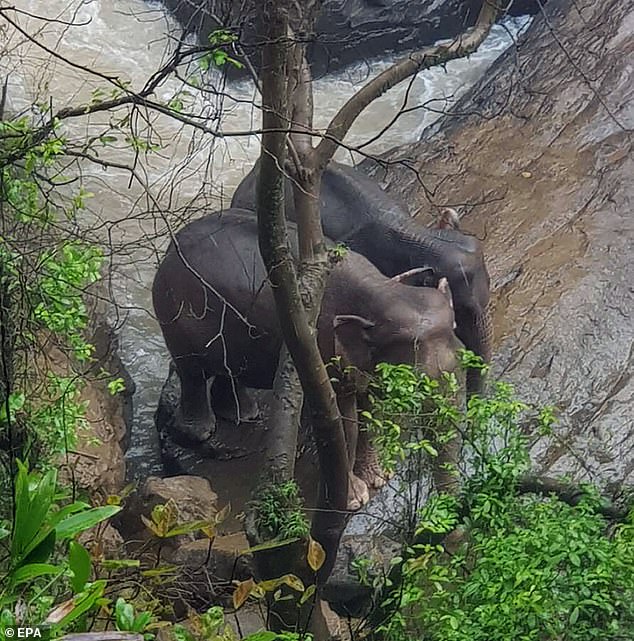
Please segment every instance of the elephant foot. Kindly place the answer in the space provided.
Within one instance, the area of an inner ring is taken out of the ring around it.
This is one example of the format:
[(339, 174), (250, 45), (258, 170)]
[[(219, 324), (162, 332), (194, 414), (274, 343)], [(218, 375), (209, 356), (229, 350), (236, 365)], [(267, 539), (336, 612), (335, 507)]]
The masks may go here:
[(234, 379), (234, 381), (224, 376), (217, 376), (212, 386), (211, 393), (211, 403), (216, 415), (226, 420), (234, 423), (249, 422), (257, 422), (261, 417), (261, 413), (256, 401), (244, 386)]
[(193, 443), (202, 443), (209, 440), (215, 430), (215, 423), (213, 416), (203, 417), (189, 417), (184, 415), (179, 407), (175, 415), (174, 428), (178, 435)]
[(374, 448), (370, 446), (358, 453), (354, 468), (354, 474), (366, 484), (370, 488), (377, 490), (383, 487), (389, 481), (393, 474), (384, 471), (379, 462)]
[(351, 511), (357, 511), (370, 500), (368, 487), (365, 482), (352, 473), (349, 474), (348, 491), (348, 500), (347, 509)]

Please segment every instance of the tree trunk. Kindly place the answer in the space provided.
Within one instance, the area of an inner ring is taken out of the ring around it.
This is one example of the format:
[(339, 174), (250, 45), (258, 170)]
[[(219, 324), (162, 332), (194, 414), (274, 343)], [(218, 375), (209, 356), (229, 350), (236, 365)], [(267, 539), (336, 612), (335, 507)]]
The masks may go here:
[[(257, 209), (260, 250), (270, 278), (283, 336), (298, 373), (309, 407), (318, 448), (322, 481), (319, 508), (313, 527), (314, 536), (325, 548), (327, 560), (321, 571), (326, 577), (336, 554), (338, 539), (333, 533), (342, 529), (347, 502), (347, 458), (343, 433), (334, 392), (318, 349), (314, 325), (318, 314), (324, 287), (327, 258), (320, 227), (317, 239), (309, 232), (310, 240), (305, 251), (311, 255), (302, 257), (302, 292), (309, 311), (305, 308), (289, 246), (284, 213), (284, 177), (283, 172), (287, 137), (283, 130), (290, 126), (286, 101), (286, 79), (289, 42), (287, 38), (288, 8), (284, 4), (270, 0), (262, 6), (268, 30), (264, 53), (265, 62), (262, 73), (263, 126), (261, 166), (257, 190)], [(296, 424), (292, 427), (285, 423), (276, 425), (275, 429), (290, 435), (288, 439), (277, 436), (277, 442), (296, 442)], [(319, 181), (308, 183), (313, 202), (319, 188)], [(288, 364), (282, 362), (278, 371), (278, 383), (280, 371), (287, 370)], [(308, 206), (318, 220), (316, 205)], [(278, 406), (273, 413), (280, 418), (283, 413)], [(287, 451), (282, 457), (292, 455)]]

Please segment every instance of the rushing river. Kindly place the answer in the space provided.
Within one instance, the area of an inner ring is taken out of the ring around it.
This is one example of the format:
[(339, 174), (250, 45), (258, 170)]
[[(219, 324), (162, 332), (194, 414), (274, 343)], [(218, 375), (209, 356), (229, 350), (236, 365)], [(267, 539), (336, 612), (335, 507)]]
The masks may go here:
[[(257, 136), (214, 138), (169, 118), (138, 109), (129, 120), (139, 140), (154, 145), (153, 153), (134, 153), (122, 133), (98, 151), (100, 160), (117, 167), (81, 162), (84, 188), (90, 193), (85, 233), (107, 244), (112, 287), (117, 303), (123, 359), (136, 384), (135, 415), (129, 459), (133, 475), (140, 478), (155, 470), (153, 414), (168, 367), (168, 355), (152, 313), (150, 289), (157, 259), (167, 242), (166, 224), (174, 228), (199, 212), (228, 205), (233, 190), (256, 159), (259, 149)], [(65, 106), (107, 99), (113, 89), (105, 76), (128, 80), (133, 88), (139, 89), (168, 58), (177, 26), (159, 5), (135, 0), (13, 0), (16, 11), (9, 14), (23, 32), (0, 20), (0, 78), (8, 77), (7, 109), (12, 113), (26, 112), (32, 104), (50, 104), (55, 112)], [(421, 73), (407, 90), (407, 82), (378, 99), (362, 114), (345, 141), (355, 146), (373, 138), (404, 105), (408, 110), (382, 137), (363, 148), (366, 153), (378, 153), (398, 145), (418, 140), (422, 131), (455, 101), (511, 43), (528, 20), (519, 19), (496, 26), (482, 48), (472, 57)], [(251, 82), (239, 81), (224, 87), (224, 99), (212, 91), (198, 92), (173, 79), (159, 86), (157, 97), (165, 102), (177, 97), (187, 111), (205, 116), (214, 128), (220, 121), (223, 132), (251, 129), (259, 125), (259, 112), (253, 107), (254, 91)], [(314, 83), (316, 127), (325, 126), (339, 107), (368, 79), (394, 62), (391, 57), (361, 63)], [(66, 121), (61, 131), (71, 143), (85, 141), (88, 136), (113, 135), (112, 124), (126, 115), (126, 109)], [(201, 87), (209, 89), (218, 84), (217, 74), (204, 74), (194, 65), (186, 72), (200, 77)], [(349, 153), (341, 150), (337, 157), (343, 162), (354, 162)], [(148, 138), (147, 123), (152, 123), (153, 134)], [(135, 166), (134, 177), (123, 165)], [(97, 71), (103, 76), (96, 76), (85, 69)]]

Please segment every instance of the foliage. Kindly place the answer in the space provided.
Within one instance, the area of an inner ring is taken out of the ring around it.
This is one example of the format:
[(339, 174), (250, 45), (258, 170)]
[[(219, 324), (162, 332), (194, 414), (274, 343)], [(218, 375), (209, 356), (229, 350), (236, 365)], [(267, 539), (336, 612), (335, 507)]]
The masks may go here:
[(156, 505), (152, 510), (150, 518), (141, 515), (141, 520), (154, 536), (161, 540), (201, 531), (211, 542), (215, 539), (217, 526), (227, 518), (230, 512), (229, 504), (208, 519), (183, 523), (179, 522), (177, 506), (173, 499), (169, 499), (165, 504)]
[[(57, 483), (57, 472), (53, 468), (45, 473), (29, 472), (26, 465), (17, 460), (18, 471), (15, 480), (15, 512), (12, 528), (6, 527), (0, 528), (0, 538), (5, 538), (7, 554), (0, 563), (0, 618), (6, 627), (46, 622), (52, 625), (52, 635), (60, 634), (89, 610), (101, 605), (105, 584), (104, 580), (91, 582), (92, 564), (88, 551), (75, 540), (78, 535), (117, 513), (121, 509), (116, 506), (91, 507), (81, 501), (62, 502)], [(59, 604), (58, 599), (69, 594), (73, 596)]]
[(209, 44), (211, 45), (211, 50), (202, 57), (199, 61), (200, 66), (203, 71), (207, 71), (212, 67), (222, 67), (228, 64), (238, 69), (242, 69), (244, 65), (239, 61), (230, 55), (227, 49), (238, 40), (237, 36), (229, 31), (222, 29), (211, 32), (208, 37)]
[(258, 494), (258, 499), (253, 504), (253, 508), (256, 515), (256, 526), (260, 537), (264, 540), (276, 539), (283, 540), (298, 538), (307, 538), (309, 531), (309, 525), (303, 510), (303, 501), (300, 495), (299, 489), (295, 481), (291, 480), (280, 483), (270, 483), (261, 488)]
[[(518, 482), (530, 467), (527, 439), (521, 428), (522, 419), (531, 416), (536, 434), (549, 433), (555, 417), (552, 408), (536, 409), (516, 399), (511, 385), (497, 382), (488, 398), (472, 397), (463, 413), (454, 408), (449, 414), (445, 399), (436, 396), (423, 376), (419, 382), (402, 369), (382, 374), (385, 385), (381, 406), (422, 415), (417, 405), (432, 403), (423, 414), (459, 424), (464, 433), (468, 473), (459, 496), (435, 495), (420, 512), (415, 540), (398, 560), (398, 575), (391, 575), (392, 587), (385, 588), (382, 608), (392, 614), (378, 631), (385, 639), (435, 641), (489, 641), (515, 639), (522, 641), (554, 641), (631, 639), (634, 632), (634, 523), (632, 516), (625, 522), (613, 527), (598, 513), (599, 497), (596, 489), (588, 486), (582, 501), (573, 507), (554, 496), (521, 495)], [(440, 541), (451, 532), (460, 542), (450, 555)]]
[(95, 348), (84, 338), (89, 319), (85, 300), (86, 288), (99, 279), (103, 258), (101, 249), (77, 237), (72, 231), (75, 219), (91, 195), (80, 186), (73, 195), (63, 198), (55, 192), (57, 184), (66, 180), (58, 170), (66, 149), (66, 139), (58, 133), (56, 124), (44, 135), (35, 132), (30, 118), (26, 116), (0, 122), (0, 205), (4, 227), (0, 239), (0, 320), (4, 328), (2, 351), (5, 367), (0, 392), (0, 442), (8, 442), (13, 450), (43, 469), (75, 445), (78, 431), (85, 423), (85, 405), (79, 400), (84, 379), (62, 375), (50, 368), (46, 356), (35, 355), (41, 345), (54, 343), (64, 352), (71, 353), (78, 362), (88, 363)]
[(439, 381), (417, 372), (411, 366), (380, 363), (376, 369), (376, 376), (371, 385), (371, 396), (372, 410), (361, 412), (378, 451), (381, 464), (386, 471), (393, 472), (398, 463), (402, 462), (410, 452), (422, 451), (433, 457), (438, 456), (437, 447), (455, 438), (460, 415), (455, 399), (459, 389), (457, 377), (452, 373), (445, 373)]
[[(171, 630), (174, 641), (239, 641), (240, 637), (226, 621), (222, 608), (218, 606), (210, 607), (204, 614), (190, 613), (187, 623), (189, 625), (177, 624)], [(310, 635), (301, 635), (289, 632), (283, 632), (279, 633), (262, 630), (242, 638), (242, 641), (310, 641)]]

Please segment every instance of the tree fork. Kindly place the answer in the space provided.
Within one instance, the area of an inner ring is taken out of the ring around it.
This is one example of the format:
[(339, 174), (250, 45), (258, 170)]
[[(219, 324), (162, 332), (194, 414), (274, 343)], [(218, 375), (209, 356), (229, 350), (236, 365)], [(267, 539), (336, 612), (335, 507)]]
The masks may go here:
[[(284, 165), (289, 124), (286, 85), (288, 49), (288, 7), (273, 0), (267, 0), (262, 8), (267, 26), (267, 39), (264, 47), (262, 75), (263, 128), (260, 174), (257, 189), (257, 212), (260, 252), (269, 274), (284, 339), (294, 363), (310, 408), (318, 447), (322, 481), (319, 506), (313, 525), (314, 536), (325, 547), (327, 560), (322, 569), (322, 576), (327, 576), (334, 561), (339, 537), (335, 533), (341, 530), (346, 515), (347, 497), (347, 458), (343, 430), (337, 408), (335, 395), (317, 345), (314, 323), (318, 315), (321, 297), (309, 284), (308, 291), (311, 308), (309, 314), (304, 307), (292, 255), (288, 245), (288, 236), (284, 213)], [(326, 253), (321, 236), (316, 245), (325, 262)], [(317, 289), (323, 291), (324, 277), (319, 276)], [(306, 270), (307, 281), (314, 276), (309, 265)], [(317, 212), (316, 203), (311, 210)], [(318, 180), (314, 185), (319, 189)]]

